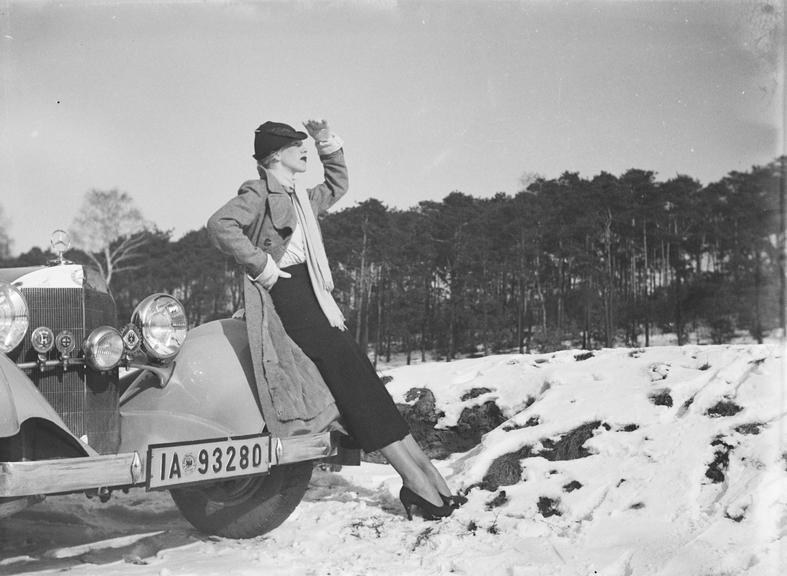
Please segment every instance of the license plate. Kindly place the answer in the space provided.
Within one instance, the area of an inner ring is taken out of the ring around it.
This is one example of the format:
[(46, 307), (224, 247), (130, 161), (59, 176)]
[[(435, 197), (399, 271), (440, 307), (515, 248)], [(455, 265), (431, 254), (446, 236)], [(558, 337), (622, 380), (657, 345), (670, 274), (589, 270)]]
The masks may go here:
[(207, 481), (224, 479), (267, 472), (269, 468), (270, 456), (270, 435), (255, 435), (236, 438), (198, 441), (189, 443), (177, 443), (150, 445), (148, 449), (147, 470), (147, 489), (167, 488), (172, 486)]

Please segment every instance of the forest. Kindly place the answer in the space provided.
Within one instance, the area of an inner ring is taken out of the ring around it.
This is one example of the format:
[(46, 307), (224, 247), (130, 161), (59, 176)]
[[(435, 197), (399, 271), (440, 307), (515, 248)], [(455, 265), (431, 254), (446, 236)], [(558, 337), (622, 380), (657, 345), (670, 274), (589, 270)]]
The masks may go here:
[[(725, 343), (744, 333), (756, 341), (785, 328), (785, 156), (745, 172), (734, 171), (706, 186), (686, 174), (659, 181), (652, 171), (631, 169), (618, 176), (604, 172), (587, 179), (568, 171), (553, 180), (529, 175), (515, 195), (500, 193), (481, 199), (454, 190), (441, 201), (424, 201), (408, 209), (392, 209), (374, 198), (326, 214), (320, 222), (336, 285), (334, 295), (345, 314), (350, 330), (376, 361), (401, 353), (407, 361), (456, 358), (507, 351), (544, 352), (560, 349), (651, 345), (667, 333), (678, 343)], [(150, 292), (163, 291), (179, 297), (186, 307), (191, 325), (230, 315), (242, 305), (242, 276), (235, 263), (214, 249), (203, 227), (174, 240), (170, 232), (149, 228), (108, 239), (103, 261), (109, 263), (114, 249), (125, 265), (103, 269), (100, 246), (67, 252), (69, 259), (101, 268), (111, 287), (122, 320), (128, 317), (138, 301)], [(37, 247), (14, 258), (0, 251), (3, 266), (40, 265), (53, 256)]]

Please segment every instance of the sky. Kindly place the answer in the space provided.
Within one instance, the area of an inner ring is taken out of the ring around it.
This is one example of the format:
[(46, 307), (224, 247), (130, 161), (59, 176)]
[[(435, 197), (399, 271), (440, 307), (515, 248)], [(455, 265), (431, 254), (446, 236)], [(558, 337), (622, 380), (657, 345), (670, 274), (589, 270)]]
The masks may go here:
[[(589, 178), (603, 171), (618, 175), (631, 168), (654, 170), (659, 181), (684, 173), (706, 183), (772, 161), (784, 151), (784, 3), (777, 1), (548, 1), (397, 2), (392, 0), (225, 2), (28, 2), (0, 1), (0, 213), (17, 254), (36, 246), (46, 248), (51, 230), (70, 227), (87, 190), (117, 188), (130, 194), (146, 219), (179, 237), (198, 228), (255, 173), (252, 131), (267, 119), (298, 125), (307, 118), (325, 118), (344, 141), (351, 182), (349, 193), (334, 209), (346, 208), (371, 197), (400, 210), (459, 191), (478, 197), (519, 192), (525, 173), (553, 178), (568, 170)], [(300, 183), (308, 187), (322, 180), (315, 150)]]

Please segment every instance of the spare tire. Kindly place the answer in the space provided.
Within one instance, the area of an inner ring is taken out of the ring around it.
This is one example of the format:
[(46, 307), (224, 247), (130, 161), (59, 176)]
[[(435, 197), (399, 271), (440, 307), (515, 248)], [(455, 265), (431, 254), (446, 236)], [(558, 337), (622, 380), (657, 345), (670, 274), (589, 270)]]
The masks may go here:
[(252, 538), (273, 530), (286, 520), (301, 501), (311, 479), (313, 464), (310, 460), (291, 464), (275, 466), (265, 476), (254, 476), (170, 490), (173, 500), (184, 517), (196, 528), (202, 532), (229, 538)]

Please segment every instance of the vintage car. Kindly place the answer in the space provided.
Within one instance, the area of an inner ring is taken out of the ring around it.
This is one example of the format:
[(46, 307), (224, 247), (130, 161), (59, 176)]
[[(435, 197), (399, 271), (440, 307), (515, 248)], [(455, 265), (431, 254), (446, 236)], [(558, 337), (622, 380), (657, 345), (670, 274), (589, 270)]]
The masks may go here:
[(182, 515), (200, 531), (235, 538), (253, 537), (275, 528), (295, 510), (309, 484), (315, 460), (357, 463), (357, 451), (345, 450), (337, 431), (277, 438), (268, 431), (254, 387), (250, 353), (244, 320), (232, 318), (210, 322), (188, 330), (185, 308), (171, 295), (153, 294), (140, 301), (129, 323), (116, 329), (115, 304), (102, 277), (94, 269), (66, 261), (62, 256), (69, 244), (66, 235), (58, 230), (51, 241), (57, 257), (49, 266), (0, 269), (0, 519), (52, 495), (83, 492), (107, 501), (114, 490), (143, 487), (147, 490), (169, 490)]

